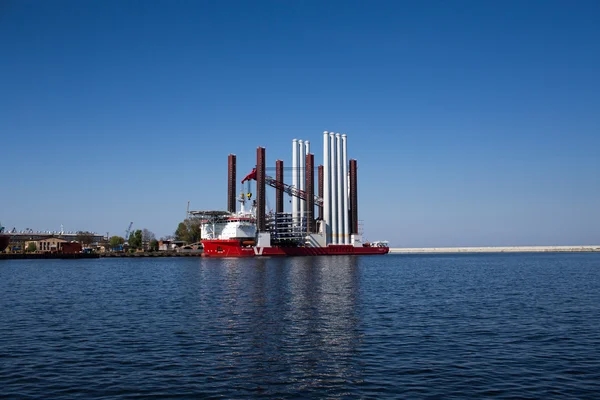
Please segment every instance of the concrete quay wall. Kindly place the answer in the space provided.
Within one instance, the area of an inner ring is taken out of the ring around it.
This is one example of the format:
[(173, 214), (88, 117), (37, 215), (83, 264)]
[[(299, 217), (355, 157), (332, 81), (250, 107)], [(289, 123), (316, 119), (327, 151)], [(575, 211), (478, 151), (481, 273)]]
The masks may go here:
[(600, 252), (600, 245), (588, 245), (584, 246), (515, 246), (493, 247), (447, 247), (425, 248), (390, 248), (390, 254), (417, 254), (426, 253), (430, 254), (435, 253), (495, 253), (510, 252), (514, 253), (525, 252)]

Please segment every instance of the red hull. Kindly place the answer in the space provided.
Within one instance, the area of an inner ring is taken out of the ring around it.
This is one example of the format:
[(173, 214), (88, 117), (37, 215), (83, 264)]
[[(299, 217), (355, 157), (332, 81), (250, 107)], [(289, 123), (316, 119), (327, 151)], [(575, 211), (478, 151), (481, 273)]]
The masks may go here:
[(325, 247), (267, 247), (241, 246), (240, 240), (203, 240), (204, 251), (202, 255), (205, 257), (243, 257), (266, 256), (309, 256), (332, 255), (377, 255), (386, 254), (390, 251), (388, 247), (355, 247), (351, 245), (332, 245)]

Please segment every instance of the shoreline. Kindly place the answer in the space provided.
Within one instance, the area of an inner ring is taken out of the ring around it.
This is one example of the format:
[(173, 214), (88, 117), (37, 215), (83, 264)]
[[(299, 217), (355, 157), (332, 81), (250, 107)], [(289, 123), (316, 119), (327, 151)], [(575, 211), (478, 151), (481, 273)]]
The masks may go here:
[[(390, 248), (389, 254), (460, 254), (497, 253), (557, 253), (581, 253), (600, 252), (600, 245), (586, 245), (584, 246), (504, 246), (482, 247), (442, 247), (420, 248)], [(201, 257), (202, 252), (189, 252), (161, 251), (159, 252), (131, 253), (86, 253), (64, 254), (56, 254), (0, 253), (0, 260), (5, 259), (62, 259), (107, 258), (150, 258), (173, 257)]]
[(85, 259), (83, 258), (89, 259), (100, 258), (99, 254), (95, 253), (82, 253), (64, 254), (60, 253), (48, 254), (26, 253), (0, 253), (0, 260), (7, 259), (15, 260), (16, 259)]
[(0, 260), (7, 259), (87, 259), (110, 258), (147, 258), (170, 257), (200, 257), (202, 252), (176, 252), (166, 251), (164, 252), (127, 253), (74, 253), (70, 254), (56, 253), (0, 253)]

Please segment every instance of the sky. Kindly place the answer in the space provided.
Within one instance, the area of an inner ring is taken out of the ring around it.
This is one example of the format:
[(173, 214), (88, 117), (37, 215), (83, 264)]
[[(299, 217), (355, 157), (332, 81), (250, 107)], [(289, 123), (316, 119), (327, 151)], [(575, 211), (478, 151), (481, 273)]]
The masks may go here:
[[(4, 165), (0, 189), (0, 222), (9, 229), (89, 231), (123, 236), (131, 221), (134, 229), (149, 229), (158, 237), (170, 235), (185, 217), (188, 200), (192, 210), (219, 210), (227, 208), (227, 154), (237, 154), (237, 176), (243, 178), (255, 165), (257, 146), (266, 147), (267, 173), (279, 158), (290, 166), (292, 138), (310, 140), (316, 163), (322, 163), (322, 131), (348, 134), (348, 157), (358, 159), (358, 212), (366, 240), (389, 240), (392, 247), (406, 247), (600, 244), (600, 1), (303, 1), (299, 0), (259, 1), (47, 1), (0, 1), (0, 159)], [(274, 191), (268, 191), (267, 207), (274, 208)]]

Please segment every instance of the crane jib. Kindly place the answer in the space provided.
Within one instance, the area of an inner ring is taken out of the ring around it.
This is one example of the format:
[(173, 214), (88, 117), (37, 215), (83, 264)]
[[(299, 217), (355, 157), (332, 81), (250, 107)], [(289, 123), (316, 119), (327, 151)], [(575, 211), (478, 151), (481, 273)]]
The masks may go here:
[[(294, 196), (304, 200), (306, 200), (307, 196), (306, 192), (298, 189), (291, 185), (286, 184), (282, 182), (280, 182), (273, 178), (269, 176), (265, 176), (265, 183), (274, 188), (279, 189), (292, 196)], [(314, 197), (315, 204), (318, 206), (322, 206), (324, 200), (316, 195)]]

